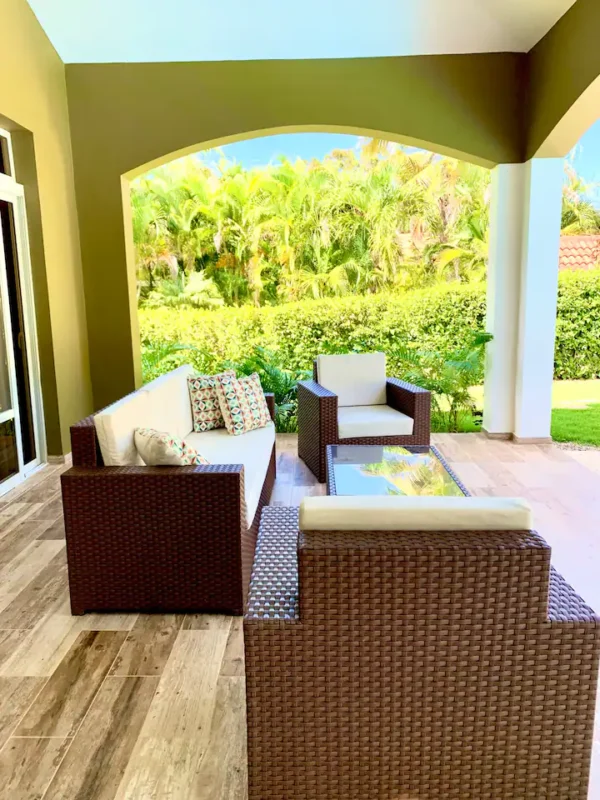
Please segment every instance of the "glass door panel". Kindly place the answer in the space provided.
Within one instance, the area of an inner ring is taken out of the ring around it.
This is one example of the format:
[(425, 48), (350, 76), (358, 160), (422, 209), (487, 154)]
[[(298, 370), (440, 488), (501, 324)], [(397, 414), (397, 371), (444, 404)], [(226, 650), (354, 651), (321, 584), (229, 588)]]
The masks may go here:
[(15, 223), (15, 209), (13, 204), (0, 198), (0, 216), (6, 273), (6, 285), (10, 315), (12, 343), (14, 353), (15, 375), (20, 421), (20, 438), (24, 465), (28, 464), (36, 458), (36, 443), (34, 417), (31, 390), (28, 347), (23, 297)]
[(20, 480), (24, 465), (23, 456), (17, 381), (15, 363), (15, 343), (13, 337), (13, 327), (10, 298), (7, 276), (7, 258), (14, 238), (7, 227), (8, 243), (5, 239), (4, 216), (10, 224), (10, 209), (7, 202), (0, 198), (0, 492), (6, 491), (16, 481)]

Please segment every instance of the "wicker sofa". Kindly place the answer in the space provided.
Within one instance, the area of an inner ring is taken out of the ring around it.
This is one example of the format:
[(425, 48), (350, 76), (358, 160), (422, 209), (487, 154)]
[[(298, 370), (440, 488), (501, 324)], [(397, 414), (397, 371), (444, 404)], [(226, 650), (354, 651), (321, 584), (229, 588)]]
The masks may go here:
[(326, 446), (335, 444), (428, 446), (430, 442), (430, 393), (422, 388), (398, 379), (386, 377), (385, 353), (320, 355), (313, 364), (313, 380), (298, 382), (298, 454), (321, 483), (326, 481)]
[[(275, 478), (275, 425), (233, 437), (223, 429), (194, 433), (186, 378), (194, 371), (189, 365), (173, 371), (71, 428), (73, 467), (62, 476), (62, 488), (72, 612), (129, 610), (142, 611), (214, 611), (243, 614), (261, 510), (269, 501)], [(132, 438), (135, 427), (153, 427), (183, 437), (209, 460), (210, 466), (147, 467), (141, 462)], [(267, 394), (267, 403), (274, 419), (274, 398)]]
[(249, 779), (249, 800), (441, 800), (586, 800), (589, 775), (600, 642), (599, 620), (550, 564), (550, 548), (531, 527), (528, 510), (517, 502), (478, 498), (398, 498), (306, 497), (298, 517), (298, 509), (268, 507), (263, 514), (244, 625), (246, 664)]

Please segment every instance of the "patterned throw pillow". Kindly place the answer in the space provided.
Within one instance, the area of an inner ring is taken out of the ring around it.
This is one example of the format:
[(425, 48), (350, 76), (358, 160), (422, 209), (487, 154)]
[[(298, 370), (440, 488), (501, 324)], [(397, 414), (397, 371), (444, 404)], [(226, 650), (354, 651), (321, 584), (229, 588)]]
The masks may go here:
[[(193, 417), (194, 432), (202, 432), (225, 427), (224, 421), (217, 396), (216, 386), (218, 375), (213, 376), (195, 376), (187, 378)], [(229, 376), (235, 378), (235, 372), (230, 370), (222, 373), (223, 376)]]
[(186, 442), (175, 436), (149, 428), (136, 428), (134, 436), (136, 447), (142, 459), (147, 466), (193, 466), (210, 464), (209, 462), (192, 447), (186, 444)]
[(265, 427), (271, 420), (269, 411), (259, 377), (256, 372), (249, 376), (240, 378), (224, 374), (217, 376), (216, 390), (226, 427), (230, 434), (239, 435), (255, 429)]

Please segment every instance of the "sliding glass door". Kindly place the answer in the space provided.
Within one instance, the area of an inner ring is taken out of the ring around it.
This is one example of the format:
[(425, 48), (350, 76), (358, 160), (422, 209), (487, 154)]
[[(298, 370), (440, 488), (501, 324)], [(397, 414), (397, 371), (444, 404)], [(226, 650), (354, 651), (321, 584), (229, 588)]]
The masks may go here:
[(40, 383), (34, 323), (33, 297), (29, 264), (23, 188), (7, 176), (0, 174), (0, 494), (4, 494), (43, 461), (44, 453)]

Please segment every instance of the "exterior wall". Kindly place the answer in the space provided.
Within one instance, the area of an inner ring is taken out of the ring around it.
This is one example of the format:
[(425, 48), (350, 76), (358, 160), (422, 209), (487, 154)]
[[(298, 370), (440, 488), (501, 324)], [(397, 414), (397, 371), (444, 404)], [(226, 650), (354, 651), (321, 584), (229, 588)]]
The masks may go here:
[(74, 186), (65, 76), (65, 68), (37, 21), (26, 0), (4, 0), (2, 4), (2, 46), (0, 50), (0, 113), (3, 125), (15, 132), (16, 177), (26, 186), (38, 333), (39, 339), (48, 449), (51, 456), (69, 452), (69, 425), (89, 413), (92, 407), (85, 310)]
[(95, 407), (99, 407), (130, 391), (140, 381), (134, 268), (126, 253), (131, 240), (122, 207), (128, 205), (128, 178), (145, 167), (226, 140), (285, 130), (343, 130), (413, 143), (489, 165), (520, 160), (522, 149), (522, 101), (525, 54), (482, 54), (477, 55), (292, 61), (67, 65), (67, 79), (88, 322), (88, 329)]

